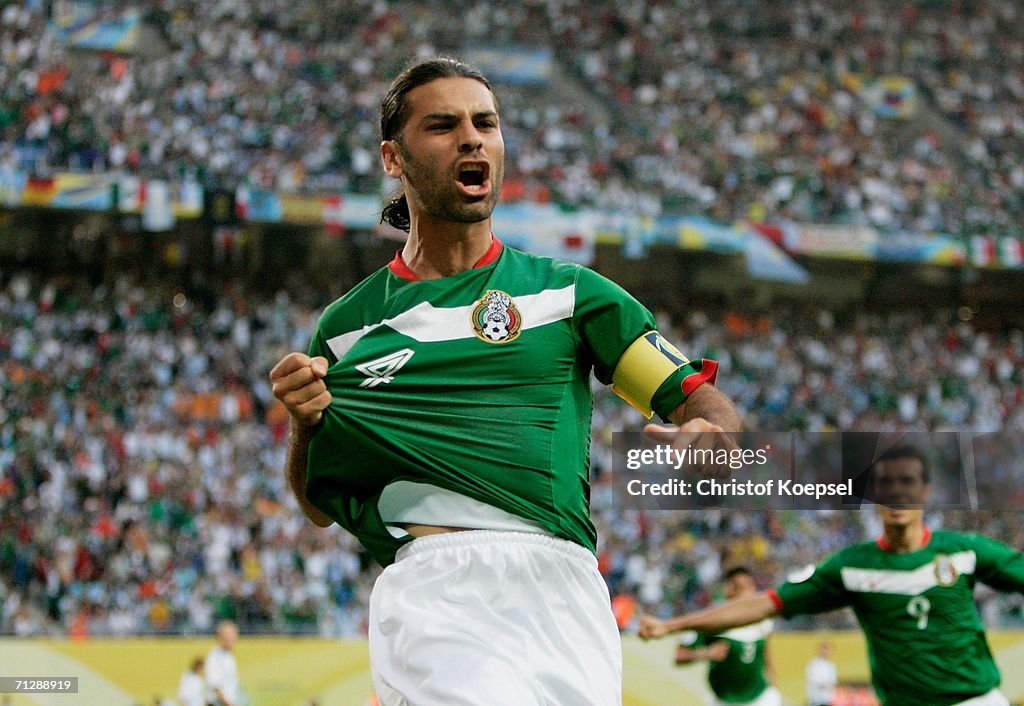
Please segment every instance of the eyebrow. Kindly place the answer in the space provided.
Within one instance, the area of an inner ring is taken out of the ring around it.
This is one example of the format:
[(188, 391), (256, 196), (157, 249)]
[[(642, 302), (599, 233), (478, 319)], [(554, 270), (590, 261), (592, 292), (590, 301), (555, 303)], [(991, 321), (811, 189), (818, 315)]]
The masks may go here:
[[(455, 113), (439, 112), (435, 112), (427, 115), (422, 118), (422, 122), (433, 120), (443, 121), (446, 120), (455, 120), (459, 118)], [(488, 111), (481, 111), (473, 114), (473, 119), (475, 120), (485, 118), (497, 118), (498, 114), (496, 111), (490, 110)]]

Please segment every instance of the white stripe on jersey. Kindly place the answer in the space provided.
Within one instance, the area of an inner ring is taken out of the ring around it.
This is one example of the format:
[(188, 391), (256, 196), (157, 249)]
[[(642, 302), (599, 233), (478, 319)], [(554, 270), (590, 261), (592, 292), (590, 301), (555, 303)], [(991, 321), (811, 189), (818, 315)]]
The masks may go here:
[[(436, 307), (428, 302), (423, 302), (391, 318), (328, 339), (327, 344), (338, 360), (342, 359), (362, 337), (380, 326), (386, 326), (419, 342), (439, 342), (475, 338), (471, 317), (477, 303), (468, 306), (444, 308)], [(545, 290), (536, 294), (513, 297), (513, 302), (523, 316), (523, 329), (535, 328), (569, 318), (573, 315), (575, 302), (575, 283), (560, 289)]]
[(774, 621), (770, 619), (766, 619), (754, 624), (730, 629), (717, 635), (717, 636), (734, 640), (740, 642), (752, 643), (768, 637), (774, 628)]
[[(845, 567), (840, 570), (844, 587), (849, 591), (867, 593), (880, 593), (902, 595), (917, 595), (938, 585), (936, 561), (934, 560), (913, 570), (906, 571), (869, 569)], [(976, 566), (976, 554), (972, 549), (947, 555), (958, 574), (973, 574)]]

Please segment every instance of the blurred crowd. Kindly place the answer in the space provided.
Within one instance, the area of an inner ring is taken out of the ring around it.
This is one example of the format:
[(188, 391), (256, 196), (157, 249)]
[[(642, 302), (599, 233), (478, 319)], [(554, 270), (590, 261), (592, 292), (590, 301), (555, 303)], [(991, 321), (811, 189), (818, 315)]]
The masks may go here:
[[(633, 183), (642, 183), (724, 220), (743, 218), (865, 224), (888, 230), (1001, 233), (1014, 229), (1024, 201), (1024, 169), (1020, 148), (1024, 134), (1021, 9), (1015, 0), (923, 0), (848, 2), (821, 0), (775, 3), (768, 0), (601, 2), (595, 22), (590, 1), (566, 0), (547, 4), (552, 26), (572, 41), (570, 59), (587, 83), (631, 120), (620, 148)], [(898, 81), (879, 90), (878, 80), (895, 76), (910, 80), (906, 93)], [(890, 111), (907, 119), (879, 117)]]
[[(268, 298), (244, 290), (241, 284), (142, 285), (126, 275), (96, 288), (77, 276), (43, 278), (23, 271), (0, 275), (0, 634), (85, 636), (210, 632), (217, 619), (235, 619), (246, 633), (265, 631), (349, 636), (363, 634), (369, 589), (379, 570), (351, 537), (336, 527), (321, 531), (303, 519), (283, 477), (287, 417), (270, 392), (267, 371), (287, 351), (305, 349), (323, 301), (296, 284)], [(773, 316), (693, 312), (673, 325), (670, 314), (658, 314), (682, 349), (721, 361), (720, 386), (736, 401), (749, 427), (765, 430), (1024, 430), (1024, 332), (982, 332), (951, 317), (904, 312), (889, 315), (777, 314)], [(724, 569), (741, 562), (752, 569), (763, 587), (849, 543), (876, 535), (878, 521), (869, 509), (837, 512), (635, 512), (616, 507), (608, 478), (611, 432), (640, 429), (642, 418), (603, 388), (596, 395), (592, 463), (594, 516), (600, 532), (600, 565), (614, 596), (628, 598), (635, 606), (666, 613), (709, 603)], [(980, 531), (1022, 547), (1024, 530), (1007, 512), (932, 512), (931, 525)], [(989, 625), (1020, 624), (1020, 597), (980, 595)]]
[[(388, 81), (411, 56), (509, 46), (552, 49), (559, 70), (550, 89), (499, 86), (508, 156), (506, 196), (626, 209), (640, 214), (701, 213), (720, 220), (803, 221), (870, 225), (883, 230), (1020, 235), (1024, 203), (1024, 25), (1017, 0), (800, 1), (779, 3), (768, 0), (534, 0), (510, 5), (419, 0), (271, 0), (267, 2), (164, 0), (146, 4), (140, 45), (133, 55), (68, 49), (46, 18), (62, 2), (0, 2), (0, 167), (16, 165), (43, 174), (56, 169), (123, 170), (152, 177), (197, 173), (206, 184), (231, 188), (239, 182), (284, 191), (379, 191), (377, 107)], [(100, 14), (116, 15), (123, 2), (93, 2)], [(565, 99), (567, 80), (580, 88), (587, 100)], [(881, 88), (883, 78), (905, 78)]]

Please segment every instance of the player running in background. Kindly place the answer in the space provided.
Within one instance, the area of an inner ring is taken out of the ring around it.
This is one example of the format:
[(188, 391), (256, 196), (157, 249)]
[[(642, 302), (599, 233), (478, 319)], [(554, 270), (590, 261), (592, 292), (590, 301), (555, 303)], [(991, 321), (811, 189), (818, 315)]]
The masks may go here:
[(844, 548), (816, 567), (810, 567), (774, 590), (728, 602), (720, 606), (663, 621), (648, 615), (641, 618), (640, 636), (653, 639), (682, 629), (715, 632), (758, 622), (778, 614), (784, 617), (825, 612), (851, 606), (866, 636), (873, 686), (884, 706), (1007, 706), (1008, 701), (998, 688), (1001, 680), (972, 596), (977, 581), (1004, 592), (1024, 592), (1024, 556), (1015, 549), (983, 536), (947, 531), (932, 532), (924, 523), (923, 515), (931, 487), (926, 457), (913, 446), (899, 446), (882, 453), (873, 465), (869, 483), (885, 528), (880, 539)]
[(716, 365), (710, 361), (689, 362), (657, 333), (654, 316), (621, 288), (586, 268), (512, 250), (491, 233), (491, 214), (499, 195), (505, 163), (497, 100), (482, 74), (456, 60), (441, 58), (416, 62), (394, 80), (381, 106), (382, 158), (386, 174), (401, 181), (403, 194), (385, 207), (384, 218), (410, 235), (396, 258), (324, 311), (307, 354), (290, 353), (271, 371), (274, 392), (292, 416), (286, 472), (305, 514), (321, 527), (335, 522), (354, 534), (385, 568), (371, 595), (370, 649), (375, 688), (382, 704), (527, 706), (551, 703), (602, 706), (621, 703), (621, 648), (605, 582), (596, 568), (594, 526), (589, 515), (589, 446), (592, 403), (590, 371), (650, 417), (652, 411), (689, 432), (737, 430), (741, 423), (733, 405), (712, 386)]
[[(680, 639), (675, 658), (676, 664), (682, 665), (705, 660), (709, 662), (708, 679), (709, 685), (715, 696), (714, 706), (736, 705), (753, 706), (781, 706), (781, 694), (771, 683), (772, 672), (767, 643), (767, 639), (773, 628), (773, 620), (765, 619), (758, 623), (730, 629), (720, 633), (684, 632)], [(726, 573), (724, 591), (726, 598), (730, 600), (757, 595), (756, 582), (746, 567), (735, 567)]]

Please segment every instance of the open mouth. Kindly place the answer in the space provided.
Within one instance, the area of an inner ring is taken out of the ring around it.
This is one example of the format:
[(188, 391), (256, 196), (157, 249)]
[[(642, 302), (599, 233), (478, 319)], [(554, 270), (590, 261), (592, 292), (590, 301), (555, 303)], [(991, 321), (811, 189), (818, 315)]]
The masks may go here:
[(484, 194), (488, 189), (489, 165), (485, 162), (468, 162), (463, 164), (458, 168), (457, 175), (457, 181), (463, 188), (464, 192), (474, 195)]

